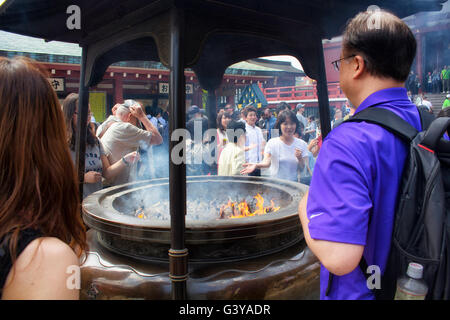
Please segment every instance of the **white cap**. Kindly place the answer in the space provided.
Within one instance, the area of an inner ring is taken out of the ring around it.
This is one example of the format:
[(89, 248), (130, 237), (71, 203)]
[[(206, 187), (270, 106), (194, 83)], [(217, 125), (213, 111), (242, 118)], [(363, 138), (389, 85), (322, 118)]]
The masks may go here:
[(407, 274), (408, 276), (415, 279), (421, 279), (423, 275), (423, 267), (422, 265), (417, 263), (412, 262), (408, 264)]

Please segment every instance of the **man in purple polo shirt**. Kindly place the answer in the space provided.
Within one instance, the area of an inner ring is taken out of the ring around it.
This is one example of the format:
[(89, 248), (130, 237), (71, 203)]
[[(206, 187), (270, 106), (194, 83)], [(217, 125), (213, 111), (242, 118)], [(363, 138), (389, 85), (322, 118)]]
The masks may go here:
[[(351, 122), (342, 124), (330, 132), (323, 144), (316, 163), (308, 195), (303, 198), (299, 206), (299, 213), (308, 246), (321, 262), (320, 299), (375, 299), (359, 266), (363, 255), (370, 268), (366, 271), (370, 276), (375, 271), (384, 272), (389, 252), (397, 194), (408, 149), (406, 144), (391, 133), (379, 126), (365, 122)], [(361, 12), (349, 22), (343, 36), (343, 46), (340, 59), (333, 63), (340, 73), (340, 86), (352, 104), (358, 106), (355, 113), (370, 107), (384, 108), (392, 111), (414, 126), (417, 130), (421, 130), (420, 117), (416, 106), (409, 101), (404, 85), (416, 52), (416, 41), (411, 31), (405, 23), (397, 17), (384, 11)]]

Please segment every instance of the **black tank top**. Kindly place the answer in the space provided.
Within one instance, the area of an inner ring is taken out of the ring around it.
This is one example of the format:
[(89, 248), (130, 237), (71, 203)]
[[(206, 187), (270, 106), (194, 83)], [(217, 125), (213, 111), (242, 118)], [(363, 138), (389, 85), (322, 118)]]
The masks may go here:
[[(5, 242), (3, 237), (0, 241), (0, 296), (1, 298), (3, 288), (10, 270), (12, 267), (12, 262), (9, 249), (9, 238)], [(43, 236), (39, 231), (32, 229), (26, 229), (20, 233), (19, 239), (17, 245), (16, 253), (16, 257), (18, 257), (28, 245), (30, 243), (34, 240)]]

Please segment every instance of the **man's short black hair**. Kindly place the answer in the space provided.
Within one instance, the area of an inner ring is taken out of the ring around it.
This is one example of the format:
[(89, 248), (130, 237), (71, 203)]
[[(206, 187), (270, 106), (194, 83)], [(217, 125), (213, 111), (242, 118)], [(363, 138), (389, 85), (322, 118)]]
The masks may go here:
[(285, 102), (280, 102), (277, 106), (277, 112), (281, 112), (285, 110), (291, 110), (291, 106)]
[(386, 11), (381, 10), (361, 12), (348, 22), (343, 35), (343, 51), (346, 56), (353, 54), (361, 55), (364, 59), (367, 70), (371, 75), (381, 77), (394, 79), (401, 82), (405, 82), (409, 74), (410, 69), (416, 54), (416, 49), (417, 45), (414, 35), (406, 23), (396, 16)]
[(152, 117), (156, 117), (157, 115), (162, 113), (162, 109), (157, 106), (154, 105), (149, 108), (149, 112), (146, 113), (150, 114)]
[(257, 115), (257, 110), (253, 105), (249, 105), (247, 106), (243, 109), (243, 113), (246, 118), (250, 112), (255, 112)]

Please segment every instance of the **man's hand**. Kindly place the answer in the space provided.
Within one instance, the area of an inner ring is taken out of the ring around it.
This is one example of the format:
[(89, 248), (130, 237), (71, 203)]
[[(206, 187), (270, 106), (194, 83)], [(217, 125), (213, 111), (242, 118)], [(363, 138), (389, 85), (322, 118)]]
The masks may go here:
[(144, 117), (146, 117), (146, 116), (143, 110), (141, 105), (137, 104), (136, 104), (129, 107), (131, 114), (135, 117), (140, 120)]
[(129, 163), (132, 164), (138, 161), (140, 157), (138, 153), (135, 150), (134, 152), (128, 153), (128, 154), (124, 156), (125, 160)]
[(244, 148), (244, 151), (248, 151), (253, 149), (257, 147), (257, 144), (251, 144), (251, 145)]

